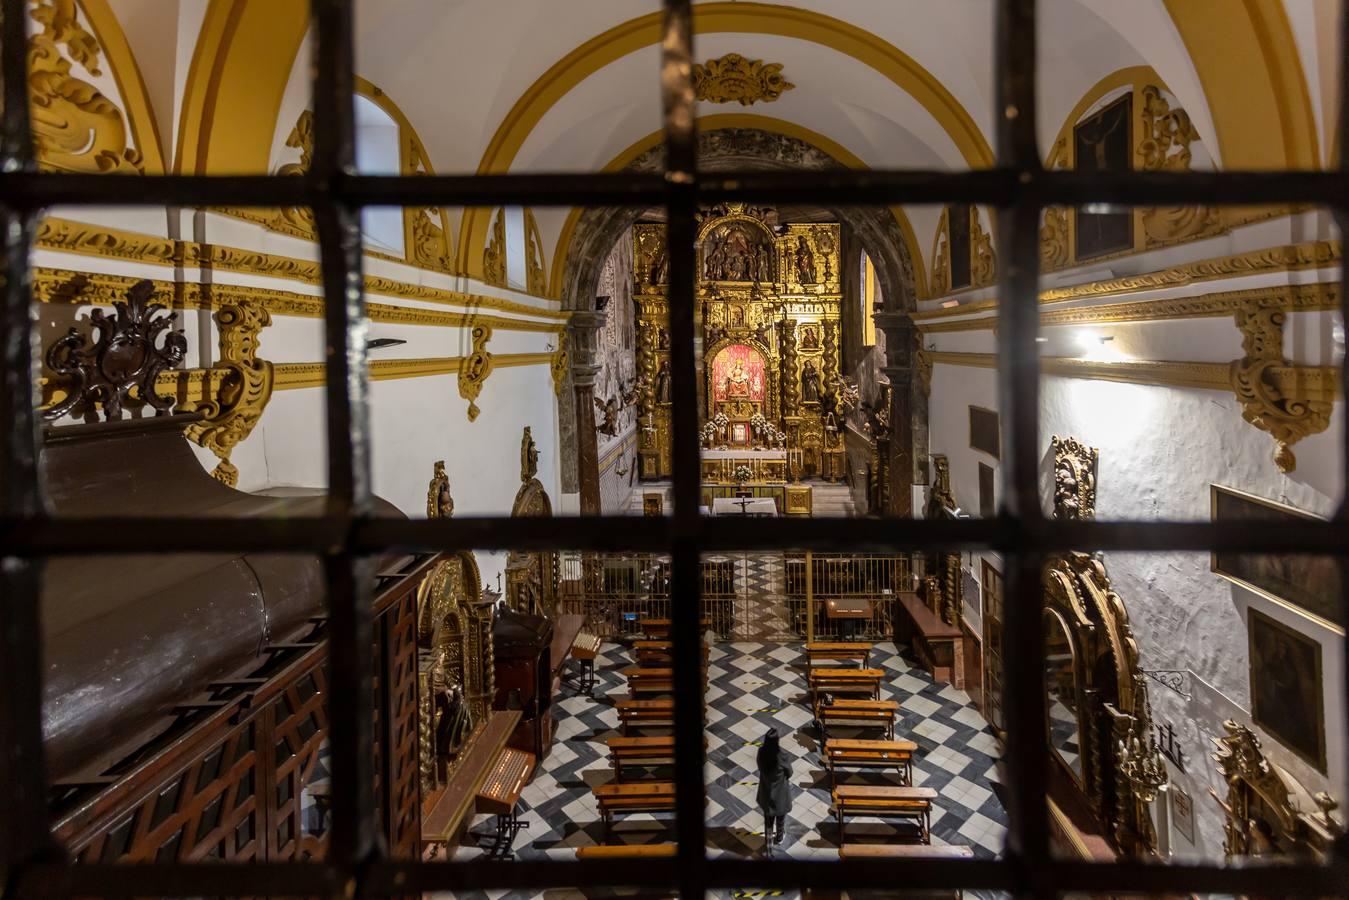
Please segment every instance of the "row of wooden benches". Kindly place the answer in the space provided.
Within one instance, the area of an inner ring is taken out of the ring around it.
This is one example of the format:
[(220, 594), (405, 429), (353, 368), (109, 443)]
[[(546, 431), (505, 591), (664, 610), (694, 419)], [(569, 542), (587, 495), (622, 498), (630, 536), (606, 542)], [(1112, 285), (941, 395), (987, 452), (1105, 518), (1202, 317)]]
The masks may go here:
[[(900, 706), (896, 700), (860, 700), (838, 699), (828, 704), (821, 699), (814, 704), (813, 713), (827, 739), (830, 727), (872, 728), (881, 728), (886, 739), (893, 739), (895, 722)], [(669, 698), (651, 699), (622, 699), (617, 702), (616, 709), (622, 734), (629, 737), (635, 728), (660, 727), (674, 727), (674, 700)]]
[[(963, 845), (864, 844), (842, 844), (838, 850), (841, 859), (912, 858), (941, 859), (973, 859), (973, 849)], [(676, 856), (676, 844), (662, 842), (649, 844), (625, 845), (606, 844), (576, 848), (577, 859), (666, 858)]]
[[(902, 820), (918, 827), (920, 844), (931, 844), (931, 803), (939, 795), (932, 788), (909, 786), (882, 786), (845, 784), (832, 787), (831, 797), (841, 845), (846, 842), (846, 821), (848, 817), (859, 816)], [(673, 813), (675, 809), (675, 785), (671, 782), (626, 782), (600, 785), (592, 789), (604, 829), (604, 841), (609, 842), (614, 819), (620, 815)]]
[[(917, 749), (915, 742), (904, 740), (829, 739), (824, 746), (823, 760), (833, 785), (837, 786), (839, 769), (866, 769), (895, 770), (902, 786), (912, 785), (912, 758)], [(614, 771), (617, 784), (627, 782), (627, 768), (639, 768), (644, 770), (674, 765), (675, 739), (668, 736), (633, 737), (627, 736), (611, 738), (608, 742), (609, 760)]]

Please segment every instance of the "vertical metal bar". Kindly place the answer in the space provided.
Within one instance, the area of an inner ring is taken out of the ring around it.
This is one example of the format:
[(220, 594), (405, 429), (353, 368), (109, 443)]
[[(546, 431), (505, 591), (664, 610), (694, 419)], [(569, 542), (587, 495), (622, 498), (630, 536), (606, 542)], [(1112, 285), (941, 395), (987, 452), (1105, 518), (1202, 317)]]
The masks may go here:
[(1040, 571), (1044, 559), (1033, 542), (1043, 518), (1038, 491), (1039, 399), (1038, 323), (1039, 205), (1034, 186), (1041, 167), (1035, 132), (1036, 17), (1034, 0), (1000, 0), (996, 22), (997, 120), (998, 163), (1019, 173), (1023, 190), (1012, 206), (998, 211), (1003, 264), (1000, 289), (999, 375), (1001, 408), (1011, 428), (1004, 459), (1004, 515), (1012, 542), (1008, 568), (1004, 652), (1007, 743), (1006, 771), (1010, 774), (1008, 856), (1018, 861), (1028, 894), (1046, 897), (1053, 895), (1048, 843), (1047, 786), (1047, 749), (1044, 728)]
[(808, 549), (805, 553), (805, 584), (806, 618), (806, 642), (814, 642), (816, 638), (815, 631), (815, 611), (813, 577), (813, 552)]
[[(318, 54), (312, 101), (315, 109), (315, 144), (312, 169), (307, 176), (328, 189), (328, 197), (313, 209), (321, 254), (325, 303), (328, 515), (348, 522), (367, 513), (370, 507), (368, 388), (365, 365), (366, 335), (359, 212), (344, 205), (335, 192), (344, 174), (354, 170), (353, 11), (351, 0), (311, 0)], [(332, 809), (333, 825), (330, 859), (352, 888), (360, 866), (380, 850), (374, 795), (372, 567), (368, 560), (352, 556), (344, 546), (335, 548), (323, 559), (329, 606), (329, 708), (334, 785)]]
[[(1349, 5), (1342, 5), (1341, 12), (1339, 54), (1340, 61), (1339, 110), (1339, 175), (1349, 183)], [(1342, 261), (1340, 300), (1341, 330), (1349, 329), (1349, 297), (1342, 286), (1349, 285), (1349, 256)], [(1342, 416), (1341, 463), (1341, 486), (1349, 484), (1349, 416)], [(1342, 577), (1349, 572), (1349, 559), (1342, 556), (1337, 559), (1344, 593), (1341, 599), (1344, 609), (1349, 609), (1349, 578)], [(1349, 401), (1349, 366), (1343, 358), (1338, 363), (1340, 370), (1340, 402)], [(1349, 207), (1340, 207), (1334, 210), (1342, 242), (1349, 233)], [(1341, 704), (1349, 719), (1349, 666), (1342, 665)], [(1342, 498), (1336, 521), (1342, 529), (1349, 522), (1349, 500)], [(1339, 853), (1342, 858), (1349, 858), (1349, 833), (1339, 840)], [(1349, 658), (1349, 632), (1342, 637), (1344, 658)], [(1343, 750), (1346, 757), (1344, 765), (1349, 768), (1349, 744)]]
[(696, 153), (696, 130), (692, 76), (692, 14), (690, 0), (666, 0), (663, 17), (661, 78), (666, 154), (669, 290), (672, 383), (672, 466), (675, 539), (672, 548), (672, 586), (671, 609), (675, 696), (676, 813), (681, 896), (703, 897), (705, 880), (704, 765), (704, 697), (701, 649), (701, 569), (698, 543), (700, 482), (697, 379), (695, 355), (694, 272)]
[[(5, 785), (6, 810), (0, 828), (0, 880), (15, 877), (27, 862), (56, 854), (49, 828), (41, 718), (43, 671), (41, 617), (41, 561), (7, 557), (0, 560), (0, 686), (0, 784)], [(35, 362), (38, 350), (28, 265), (33, 229), (29, 212), (6, 207), (0, 210), (4, 247), (4, 290), (0, 337), (3, 344), (3, 386), (0, 396), (0, 514), (10, 519), (42, 516), (43, 504), (37, 457), (39, 442)], [(7, 173), (35, 171), (30, 130), (27, 69), (27, 4), (22, 0), (4, 0), (0, 48), (4, 90), (3, 132), (0, 136), (0, 169)]]

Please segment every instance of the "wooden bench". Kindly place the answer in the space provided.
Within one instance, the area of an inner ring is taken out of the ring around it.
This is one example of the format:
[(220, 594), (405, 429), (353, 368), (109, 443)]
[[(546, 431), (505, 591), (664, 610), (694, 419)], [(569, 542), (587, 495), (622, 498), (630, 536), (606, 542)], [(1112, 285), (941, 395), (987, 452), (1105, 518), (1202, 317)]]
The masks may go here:
[(830, 739), (825, 742), (824, 760), (833, 784), (837, 785), (836, 769), (840, 767), (847, 768), (865, 768), (896, 769), (902, 785), (912, 785), (912, 757), (917, 748), (917, 744), (907, 740), (884, 740)]
[(670, 699), (641, 700), (626, 699), (617, 701), (616, 707), (622, 731), (625, 736), (629, 734), (632, 727), (655, 726), (674, 726), (674, 701)]
[(960, 627), (947, 624), (913, 592), (900, 592), (897, 596), (898, 602), (895, 621), (896, 641), (910, 644), (920, 664), (939, 682), (947, 682), (959, 689), (965, 689), (964, 656), (964, 632)]
[[(671, 665), (673, 661), (673, 642), (666, 640), (640, 640), (633, 643), (635, 655), (639, 666), (650, 666)], [(701, 650), (703, 665), (707, 666), (709, 655), (709, 647), (704, 643)]]
[(880, 683), (885, 674), (884, 670), (872, 668), (855, 668), (832, 666), (810, 668), (808, 678), (811, 694), (817, 698), (824, 693), (840, 694), (845, 693), (866, 695), (875, 700), (880, 698)]
[(891, 700), (871, 700), (839, 699), (830, 704), (826, 704), (817, 699), (814, 705), (815, 718), (826, 740), (829, 726), (866, 727), (880, 727), (884, 729), (887, 740), (894, 740), (894, 723), (899, 707), (899, 702)]
[[(671, 633), (672, 621), (667, 618), (650, 618), (644, 617), (639, 620), (639, 626), (649, 640), (669, 640)], [(700, 632), (705, 631), (712, 625), (710, 618), (701, 618), (700, 623)]]
[(843, 844), (839, 849), (840, 859), (915, 858), (938, 859), (972, 859), (974, 855), (973, 848), (963, 845), (899, 844)]
[(676, 856), (677, 845), (673, 843), (662, 843), (631, 845), (599, 845), (576, 848), (576, 856), (577, 860), (594, 859), (637, 858), (663, 858)]
[(673, 694), (674, 690), (673, 679), (673, 669), (666, 667), (655, 668), (629, 667), (621, 672), (627, 679), (630, 694), (635, 698), (640, 694)]
[(673, 812), (675, 808), (675, 785), (670, 782), (635, 783), (599, 785), (593, 788), (604, 829), (605, 842), (608, 842), (615, 816), (624, 814)]
[(839, 832), (840, 845), (846, 843), (844, 825), (846, 816), (868, 816), (880, 818), (897, 818), (912, 822), (919, 827), (921, 844), (930, 844), (931, 802), (939, 795), (931, 788), (906, 786), (902, 787), (857, 785), (841, 785), (833, 789), (832, 796)]
[(644, 737), (623, 737), (611, 738), (608, 742), (610, 762), (614, 769), (616, 780), (621, 783), (624, 781), (624, 766), (645, 766), (674, 765), (674, 736)]
[(808, 642), (805, 647), (809, 665), (813, 668), (821, 661), (857, 661), (862, 669), (867, 666), (872, 645), (868, 643), (840, 642)]

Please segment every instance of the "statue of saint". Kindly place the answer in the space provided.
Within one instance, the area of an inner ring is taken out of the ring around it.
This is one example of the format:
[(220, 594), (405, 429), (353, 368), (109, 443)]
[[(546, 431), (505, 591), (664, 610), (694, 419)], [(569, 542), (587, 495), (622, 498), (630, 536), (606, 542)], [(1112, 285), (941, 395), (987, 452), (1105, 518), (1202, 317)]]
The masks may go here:
[(656, 377), (656, 398), (658, 403), (667, 404), (671, 402), (671, 389), (670, 364), (668, 360), (662, 362)]
[(805, 236), (799, 234), (795, 254), (795, 258), (798, 281), (802, 284), (815, 283), (816, 279), (813, 253)]
[(755, 245), (754, 252), (754, 265), (753, 280), (756, 282), (764, 282), (769, 280), (769, 276), (768, 253), (764, 244), (760, 243)]
[(819, 372), (812, 361), (808, 360), (803, 365), (801, 376), (802, 402), (818, 402), (821, 394), (821, 384)]
[(735, 398), (748, 399), (750, 395), (750, 379), (744, 368), (742, 361), (737, 359), (731, 372), (726, 376), (725, 385), (725, 393), (728, 398)]
[(444, 460), (435, 462), (433, 474), (428, 490), (427, 507), (427, 518), (447, 518), (453, 515), (454, 505), (450, 491), (450, 484), (445, 469)]
[(521, 449), (521, 482), (528, 482), (538, 474), (538, 451), (533, 439), (530, 426), (524, 426)]

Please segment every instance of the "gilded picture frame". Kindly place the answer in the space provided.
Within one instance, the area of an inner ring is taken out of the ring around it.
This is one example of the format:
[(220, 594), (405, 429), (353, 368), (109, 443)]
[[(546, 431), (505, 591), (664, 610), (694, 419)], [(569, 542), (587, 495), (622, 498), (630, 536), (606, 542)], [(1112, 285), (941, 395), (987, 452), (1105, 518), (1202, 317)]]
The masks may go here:
[(1327, 773), (1327, 763), (1322, 651), (1320, 642), (1284, 623), (1253, 608), (1248, 608), (1249, 665), (1252, 720), (1284, 747), (1322, 773)]
[[(1226, 553), (1216, 552), (1210, 553), (1210, 567), (1212, 572), (1299, 614), (1341, 635), (1345, 633), (1346, 613), (1343, 607), (1344, 588), (1342, 571), (1334, 557), (1284, 554)], [(1214, 522), (1250, 521), (1268, 524), (1283, 521), (1321, 521), (1320, 517), (1294, 507), (1221, 485), (1211, 484), (1211, 517)]]

